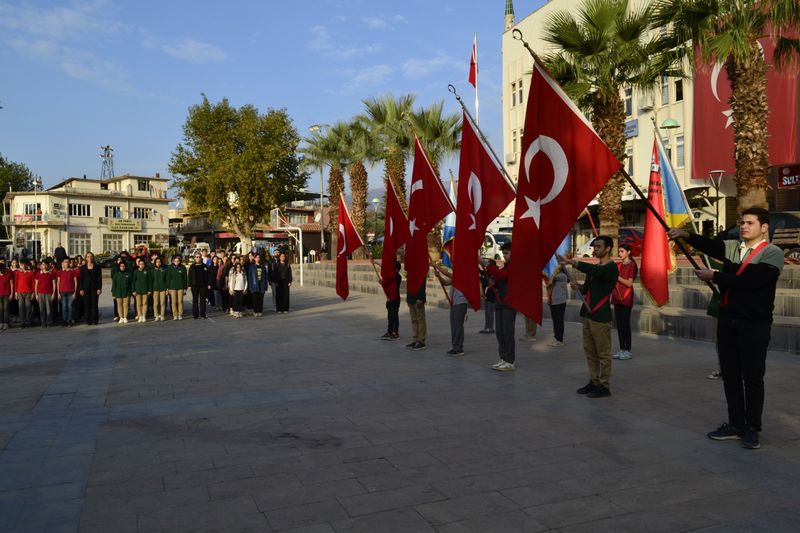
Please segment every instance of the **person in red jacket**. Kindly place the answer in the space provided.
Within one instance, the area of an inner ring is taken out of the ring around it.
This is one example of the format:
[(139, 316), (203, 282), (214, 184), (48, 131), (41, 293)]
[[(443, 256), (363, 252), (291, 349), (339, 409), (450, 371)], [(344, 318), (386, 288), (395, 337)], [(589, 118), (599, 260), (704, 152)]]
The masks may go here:
[(13, 298), (14, 292), (14, 273), (6, 268), (5, 262), (0, 262), (0, 332), (10, 328), (10, 303)]
[(30, 266), (28, 262), (22, 262), (21, 267), (15, 274), (15, 298), (19, 303), (19, 316), (22, 323), (22, 327), (26, 328), (30, 326), (32, 307), (31, 303), (33, 298), (35, 278), (35, 273), (30, 270)]
[(69, 258), (65, 258), (62, 262), (62, 269), (57, 272), (57, 285), (58, 299), (61, 305), (61, 309), (63, 325), (69, 327), (75, 324), (72, 309), (72, 304), (77, 292), (77, 277), (79, 271), (71, 267), (71, 262)]
[(39, 264), (40, 270), (35, 275), (35, 291), (40, 310), (41, 324), (43, 328), (53, 325), (52, 304), (56, 297), (56, 272), (53, 268), (52, 262), (48, 259)]

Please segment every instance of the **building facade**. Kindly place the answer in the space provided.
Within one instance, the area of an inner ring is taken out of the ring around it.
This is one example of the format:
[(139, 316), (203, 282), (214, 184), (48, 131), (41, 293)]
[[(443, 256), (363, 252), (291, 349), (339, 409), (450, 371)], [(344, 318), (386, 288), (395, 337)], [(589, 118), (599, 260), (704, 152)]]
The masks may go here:
[[(692, 79), (663, 77), (659, 85), (647, 93), (627, 88), (623, 94), (626, 116), (626, 169), (641, 190), (647, 191), (654, 138), (657, 133), (655, 123), (660, 126), (669, 119), (673, 128), (660, 128), (660, 135), (669, 155), (677, 178), (687, 197), (698, 229), (706, 234), (714, 232), (716, 208), (719, 207), (719, 225), (727, 226), (725, 214), (732, 207), (735, 217), (735, 208), (728, 200), (735, 196), (735, 187), (731, 178), (722, 180), (719, 197), (708, 181), (691, 179), (691, 166), (693, 119)], [(502, 38), (502, 95), (504, 162), (511, 177), (516, 180), (518, 174), (529, 82), (533, 61), (529, 53), (519, 41), (513, 38), (512, 31), (518, 29), (536, 52), (542, 57), (553, 51), (553, 45), (544, 41), (544, 27), (553, 14), (564, 11), (575, 13), (584, 0), (552, 0), (517, 22), (515, 17), (512, 0), (506, 0), (505, 26)], [(645, 207), (630, 187), (626, 187), (623, 196), (623, 226), (639, 226), (643, 224)], [(633, 8), (649, 0), (633, 0)], [(589, 234), (588, 224), (580, 223), (584, 233)], [(733, 175), (733, 169), (727, 169), (726, 176)]]
[(60, 243), (71, 256), (88, 252), (114, 254), (141, 244), (166, 247), (168, 243), (168, 213), (170, 200), (167, 193), (168, 181), (157, 174), (153, 177), (124, 175), (105, 180), (70, 178), (42, 191), (7, 192), (4, 198), (2, 224), (22, 256), (37, 257), (51, 254)]

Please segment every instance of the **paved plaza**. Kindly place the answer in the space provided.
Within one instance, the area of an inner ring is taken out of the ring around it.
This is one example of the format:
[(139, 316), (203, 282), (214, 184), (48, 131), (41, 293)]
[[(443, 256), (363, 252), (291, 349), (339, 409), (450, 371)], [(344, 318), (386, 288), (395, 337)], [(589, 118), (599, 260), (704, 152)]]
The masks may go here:
[(800, 531), (800, 357), (770, 352), (762, 450), (746, 451), (735, 442), (710, 442), (704, 434), (726, 419), (722, 385), (704, 377), (717, 366), (712, 344), (643, 336), (633, 339), (634, 360), (613, 363), (611, 398), (590, 399), (573, 392), (587, 380), (578, 324), (568, 323), (564, 348), (547, 348), (551, 324), (546, 321), (535, 343), (517, 342), (517, 372), (499, 374), (488, 367), (497, 360), (494, 336), (478, 334), (483, 314), (469, 314), (464, 358), (449, 358), (448, 311), (428, 308), (428, 350), (411, 353), (402, 346), (409, 341), (408, 312), (401, 310), (401, 343), (377, 340), (385, 330), (384, 300), (378, 296), (356, 294), (343, 304), (330, 289), (293, 287), (293, 313), (238, 320), (212, 313), (210, 320), (118, 325), (111, 323), (108, 306), (97, 328), (11, 330), (0, 335), (0, 531), (115, 532), (181, 531), (426, 532), (523, 532)]

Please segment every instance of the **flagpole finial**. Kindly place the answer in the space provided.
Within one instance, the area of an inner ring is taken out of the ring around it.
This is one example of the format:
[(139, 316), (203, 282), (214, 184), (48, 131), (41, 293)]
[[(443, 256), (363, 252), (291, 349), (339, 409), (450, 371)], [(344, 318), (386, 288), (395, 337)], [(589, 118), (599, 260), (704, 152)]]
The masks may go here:
[(461, 98), (453, 84), (448, 84), (448, 91), (452, 93), (455, 97), (457, 101), (461, 102)]

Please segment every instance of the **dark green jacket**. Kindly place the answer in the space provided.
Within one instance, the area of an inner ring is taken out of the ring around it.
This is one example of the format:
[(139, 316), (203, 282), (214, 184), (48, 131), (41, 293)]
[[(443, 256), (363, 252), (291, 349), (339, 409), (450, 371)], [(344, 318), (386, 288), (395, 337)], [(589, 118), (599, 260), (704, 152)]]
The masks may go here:
[(597, 322), (612, 322), (612, 316), (609, 296), (612, 292), (617, 282), (618, 276), (618, 269), (615, 261), (610, 261), (604, 265), (596, 265), (584, 262), (578, 262), (576, 269), (588, 274), (584, 286), (584, 294), (587, 298), (592, 309), (596, 308), (600, 302), (604, 300), (603, 304), (593, 312), (584, 305), (581, 307), (580, 316), (585, 317)]
[(112, 297), (117, 298), (122, 298), (131, 296), (132, 290), (132, 279), (131, 272), (127, 271), (121, 271), (118, 269), (111, 274), (112, 282), (112, 290), (111, 288)]
[(142, 270), (138, 269), (133, 272), (132, 281), (132, 289), (134, 293), (141, 294), (146, 294), (152, 290), (152, 277), (149, 271), (146, 268)]
[(153, 267), (150, 273), (152, 279), (151, 284), (151, 290), (155, 292), (159, 292), (168, 290), (167, 283), (168, 267), (162, 267), (161, 268)]
[(168, 290), (185, 290), (188, 286), (188, 277), (186, 267), (182, 264), (177, 267), (171, 264), (167, 270), (167, 286)]

